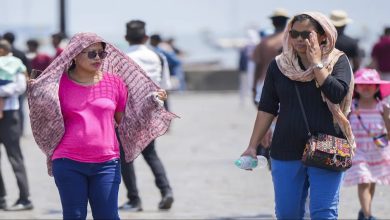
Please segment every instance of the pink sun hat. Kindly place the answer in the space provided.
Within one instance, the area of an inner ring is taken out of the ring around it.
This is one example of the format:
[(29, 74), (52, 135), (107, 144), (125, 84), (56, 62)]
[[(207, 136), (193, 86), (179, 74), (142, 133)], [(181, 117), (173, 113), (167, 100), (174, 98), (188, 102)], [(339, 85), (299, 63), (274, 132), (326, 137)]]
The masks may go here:
[(382, 97), (383, 98), (390, 95), (390, 81), (381, 80), (379, 73), (374, 69), (364, 68), (357, 70), (354, 75), (354, 81), (355, 85), (360, 84), (378, 84), (379, 86)]

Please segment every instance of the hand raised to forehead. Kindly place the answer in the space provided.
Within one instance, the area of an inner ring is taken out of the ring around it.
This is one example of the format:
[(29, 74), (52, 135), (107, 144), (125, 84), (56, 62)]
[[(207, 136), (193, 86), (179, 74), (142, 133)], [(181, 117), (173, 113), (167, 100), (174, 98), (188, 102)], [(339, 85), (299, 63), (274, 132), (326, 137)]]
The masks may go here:
[(311, 37), (310, 37), (312, 41), (318, 43), (316, 44), (320, 44), (318, 42), (317, 34), (318, 34), (316, 31), (312, 30), (311, 33)]
[(310, 35), (308, 39), (305, 39), (305, 42), (307, 46), (306, 55), (310, 63), (314, 65), (320, 63), (321, 61), (322, 54), (321, 53), (321, 49), (318, 41), (317, 34), (315, 31), (311, 31)]

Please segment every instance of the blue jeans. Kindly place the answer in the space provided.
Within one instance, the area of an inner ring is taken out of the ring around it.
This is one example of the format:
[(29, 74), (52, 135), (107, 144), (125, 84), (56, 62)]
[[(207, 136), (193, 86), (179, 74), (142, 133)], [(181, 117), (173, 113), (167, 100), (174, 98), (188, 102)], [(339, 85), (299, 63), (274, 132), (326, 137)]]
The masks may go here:
[(275, 201), (275, 212), (277, 219), (303, 219), (305, 212), (305, 203), (308, 195), (308, 191), (310, 188), (310, 215), (311, 219), (338, 219), (338, 214), (339, 194), (344, 172), (336, 172), (318, 168), (304, 166), (300, 160), (288, 161), (284, 161), (272, 159), (272, 177), (274, 185)]
[(87, 213), (87, 206), (89, 201), (94, 219), (119, 219), (118, 210), (118, 195), (119, 185), (121, 181), (120, 170), (120, 164), (119, 159), (117, 159), (102, 163), (83, 163), (64, 158), (53, 160), (53, 175), (60, 195), (64, 219), (86, 219)]

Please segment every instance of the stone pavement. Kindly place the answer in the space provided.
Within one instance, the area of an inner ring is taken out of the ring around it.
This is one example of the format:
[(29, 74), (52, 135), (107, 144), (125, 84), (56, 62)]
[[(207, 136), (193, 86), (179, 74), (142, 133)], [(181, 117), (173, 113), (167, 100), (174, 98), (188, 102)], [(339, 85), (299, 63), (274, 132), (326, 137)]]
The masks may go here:
[[(135, 163), (136, 168), (138, 185), (143, 204), (144, 212), (132, 213), (120, 210), (120, 218), (126, 219), (274, 219), (273, 187), (270, 174), (267, 169), (259, 169), (251, 172), (240, 170), (234, 166), (233, 161), (238, 158), (248, 143), (256, 112), (253, 106), (249, 103), (245, 106), (239, 106), (238, 94), (232, 92), (222, 93), (191, 92), (170, 95), (171, 110), (182, 118), (174, 121), (168, 134), (158, 139), (157, 144), (157, 150), (164, 164), (174, 191), (175, 201), (170, 211), (158, 211), (157, 206), (161, 196), (154, 184), (154, 177), (142, 157), (138, 158)], [(35, 207), (33, 211), (9, 212), (0, 211), (0, 219), (60, 219), (62, 215), (60, 202), (57, 190), (53, 179), (47, 175), (44, 156), (34, 142), (29, 129), (21, 142), (27, 168), (31, 191), (31, 198)], [(340, 201), (340, 219), (356, 219), (359, 206), (356, 187), (343, 188)], [(390, 218), (390, 188), (386, 186), (378, 186), (373, 206), (373, 211), (379, 219)], [(8, 192), (7, 199), (10, 205), (17, 199), (18, 191), (14, 177), (5, 154), (3, 147), (1, 164)], [(120, 186), (119, 205), (126, 201), (126, 192), (123, 185)], [(90, 211), (87, 218), (92, 218)]]

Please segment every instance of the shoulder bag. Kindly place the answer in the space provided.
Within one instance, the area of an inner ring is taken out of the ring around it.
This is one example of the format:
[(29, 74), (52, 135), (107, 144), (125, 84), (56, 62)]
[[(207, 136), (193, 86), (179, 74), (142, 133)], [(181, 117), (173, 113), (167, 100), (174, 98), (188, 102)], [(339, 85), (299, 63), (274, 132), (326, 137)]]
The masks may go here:
[(306, 115), (304, 109), (299, 91), (297, 86), (295, 83), (295, 88), (298, 98), (299, 103), (303, 116), (308, 134), (309, 139), (307, 140), (302, 158), (302, 162), (306, 165), (325, 169), (333, 171), (344, 171), (352, 166), (352, 148), (346, 139), (341, 138), (326, 134), (320, 133), (313, 135), (310, 131)]

